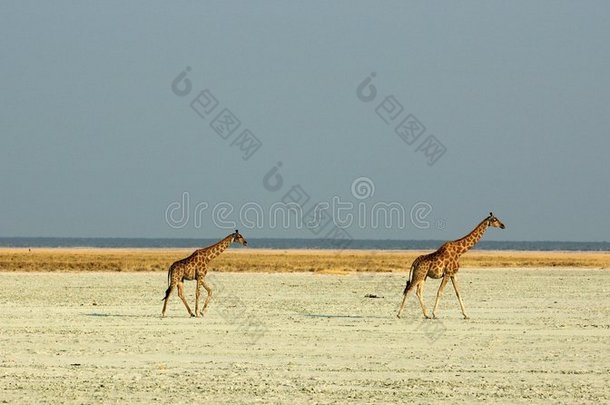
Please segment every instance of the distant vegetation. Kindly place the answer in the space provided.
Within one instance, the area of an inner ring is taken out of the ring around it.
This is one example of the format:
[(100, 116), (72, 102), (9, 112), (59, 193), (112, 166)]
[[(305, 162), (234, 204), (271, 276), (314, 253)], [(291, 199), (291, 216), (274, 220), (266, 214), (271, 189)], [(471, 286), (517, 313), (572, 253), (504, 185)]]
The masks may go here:
[[(425, 252), (417, 251), (360, 251), (296, 250), (270, 250), (241, 249), (229, 250), (212, 262), (210, 271), (243, 272), (306, 272), (329, 273), (365, 272), (408, 272), (412, 259)], [(192, 249), (93, 249), (89, 248), (77, 249), (73, 248), (59, 249), (21, 249), (8, 248), (0, 250), (0, 271), (9, 272), (21, 271), (28, 272), (36, 271), (47, 272), (96, 271), (128, 272), (149, 271), (166, 271), (171, 263), (192, 253)], [(472, 251), (465, 254), (460, 261), (462, 268), (497, 267), (574, 267), (606, 269), (610, 268), (610, 252), (525, 252), (495, 251)]]

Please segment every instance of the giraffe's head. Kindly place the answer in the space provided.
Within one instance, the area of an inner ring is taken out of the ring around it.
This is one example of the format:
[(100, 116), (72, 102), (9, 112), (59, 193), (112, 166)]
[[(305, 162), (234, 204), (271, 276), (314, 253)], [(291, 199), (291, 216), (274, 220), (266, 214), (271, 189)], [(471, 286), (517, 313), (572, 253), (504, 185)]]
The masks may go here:
[(494, 216), (492, 212), (490, 212), (490, 214), (488, 218), (487, 217), (488, 224), (489, 226), (498, 228), (503, 229), (505, 228), (505, 226), (498, 218)]
[(232, 234), (233, 237), (232, 242), (237, 242), (243, 245), (243, 246), (247, 246), (247, 242), (244, 237), (240, 234), (238, 230), (234, 230), (236, 231)]

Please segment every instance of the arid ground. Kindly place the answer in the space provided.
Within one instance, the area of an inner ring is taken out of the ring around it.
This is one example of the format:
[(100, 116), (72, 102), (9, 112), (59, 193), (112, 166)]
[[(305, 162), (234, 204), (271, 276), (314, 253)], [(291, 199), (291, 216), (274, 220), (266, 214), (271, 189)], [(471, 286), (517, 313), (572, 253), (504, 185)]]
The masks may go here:
[[(58, 258), (54, 271), (33, 271), (5, 249), (0, 255), (0, 400), (9, 403), (65, 403), (134, 402), (185, 403), (193, 401), (212, 403), (304, 403), (368, 403), (456, 401), (466, 403), (489, 401), (503, 403), (601, 403), (610, 401), (610, 299), (610, 273), (602, 263), (583, 267), (464, 267), (460, 272), (462, 294), (471, 320), (463, 320), (450, 283), (442, 299), (437, 320), (424, 320), (415, 296), (410, 297), (402, 319), (396, 319), (408, 263), (390, 273), (381, 271), (392, 259), (380, 253), (371, 260), (358, 256), (344, 262), (365, 260), (370, 271), (354, 272), (328, 267), (329, 256), (315, 259), (316, 252), (302, 253), (300, 263), (315, 269), (295, 271), (287, 255), (276, 254), (277, 266), (260, 272), (212, 272), (207, 276), (215, 294), (205, 318), (190, 318), (177, 296), (172, 294), (166, 319), (159, 318), (167, 281), (165, 269), (133, 271), (99, 271), (103, 260)], [(424, 300), (431, 309), (439, 280), (427, 280)], [(235, 251), (242, 265), (260, 260)], [(194, 282), (185, 288), (188, 302), (194, 304)], [(117, 267), (133, 260), (113, 252)], [(224, 266), (219, 256), (218, 271)]]

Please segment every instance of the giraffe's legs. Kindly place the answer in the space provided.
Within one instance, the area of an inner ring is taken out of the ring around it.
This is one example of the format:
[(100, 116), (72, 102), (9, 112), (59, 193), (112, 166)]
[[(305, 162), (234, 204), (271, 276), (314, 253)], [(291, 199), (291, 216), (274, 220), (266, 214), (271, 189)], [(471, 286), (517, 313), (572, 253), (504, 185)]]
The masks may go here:
[(200, 313), (199, 311), (199, 307), (200, 291), (201, 283), (202, 279), (198, 277), (196, 281), (195, 301), (195, 317), (198, 317)]
[(456, 277), (455, 275), (450, 277), (457, 296), (461, 309), (464, 319), (469, 319), (468, 315), (466, 314), (463, 302), (460, 295), (458, 282)]
[(178, 282), (180, 283), (177, 283), (178, 294), (180, 298), (185, 306), (188, 312), (191, 316), (195, 316), (195, 315), (191, 310), (184, 296), (184, 286), (182, 282)]
[(449, 276), (445, 275), (442, 279), (440, 286), (438, 290), (434, 306), (432, 316), (434, 318), (436, 318), (436, 311), (441, 297), (443, 293), (445, 287), (449, 279)]
[(166, 291), (166, 295), (165, 295), (163, 307), (161, 317), (163, 318), (165, 315), (166, 310), (168, 301), (172, 291), (174, 287), (174, 285), (170, 285)]
[(210, 300), (211, 300), (212, 296), (212, 290), (210, 286), (206, 283), (204, 278), (201, 279), (201, 284), (205, 289), (207, 292), (207, 296), (200, 314), (202, 315), (200, 316), (204, 316), (206, 310)]
[(430, 319), (430, 317), (428, 314), (428, 312), (423, 300), (423, 295), (424, 279), (417, 284), (416, 295), (417, 296), (425, 318)]

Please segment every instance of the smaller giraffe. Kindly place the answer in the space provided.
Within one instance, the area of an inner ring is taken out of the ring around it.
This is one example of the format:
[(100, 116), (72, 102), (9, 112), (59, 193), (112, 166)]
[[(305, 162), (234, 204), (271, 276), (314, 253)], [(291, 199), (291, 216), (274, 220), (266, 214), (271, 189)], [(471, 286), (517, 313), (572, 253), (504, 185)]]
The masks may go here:
[(425, 318), (430, 318), (422, 298), (425, 280), (429, 277), (436, 279), (443, 277), (437, 295), (432, 314), (436, 319), (436, 310), (447, 282), (451, 279), (455, 291), (461, 308), (462, 313), (465, 319), (468, 319), (460, 293), (457, 278), (457, 273), (459, 269), (459, 260), (460, 256), (473, 247), (482, 237), (489, 226), (504, 229), (504, 224), (490, 212), (489, 216), (476, 226), (469, 234), (458, 240), (447, 242), (444, 244), (435, 252), (417, 257), (413, 262), (410, 269), (409, 278), (406, 283), (406, 286), (403, 292), (403, 299), (399, 310), (397, 316), (399, 318), (406, 302), (408, 293), (414, 288)]
[[(178, 295), (184, 304), (189, 314), (193, 317), (203, 316), (205, 311), (212, 296), (212, 291), (209, 285), (205, 281), (205, 277), (207, 273), (207, 266), (211, 260), (219, 255), (230, 246), (234, 241), (246, 246), (247, 242), (236, 229), (235, 232), (229, 235), (215, 244), (195, 251), (189, 257), (174, 262), (170, 267), (168, 273), (168, 287), (165, 294), (161, 318), (165, 316), (166, 309), (169, 297), (175, 286), (178, 290)], [(195, 306), (195, 313), (192, 312), (184, 296), (184, 280), (197, 280)], [(203, 286), (207, 292), (207, 296), (201, 311), (199, 309), (200, 287)]]

